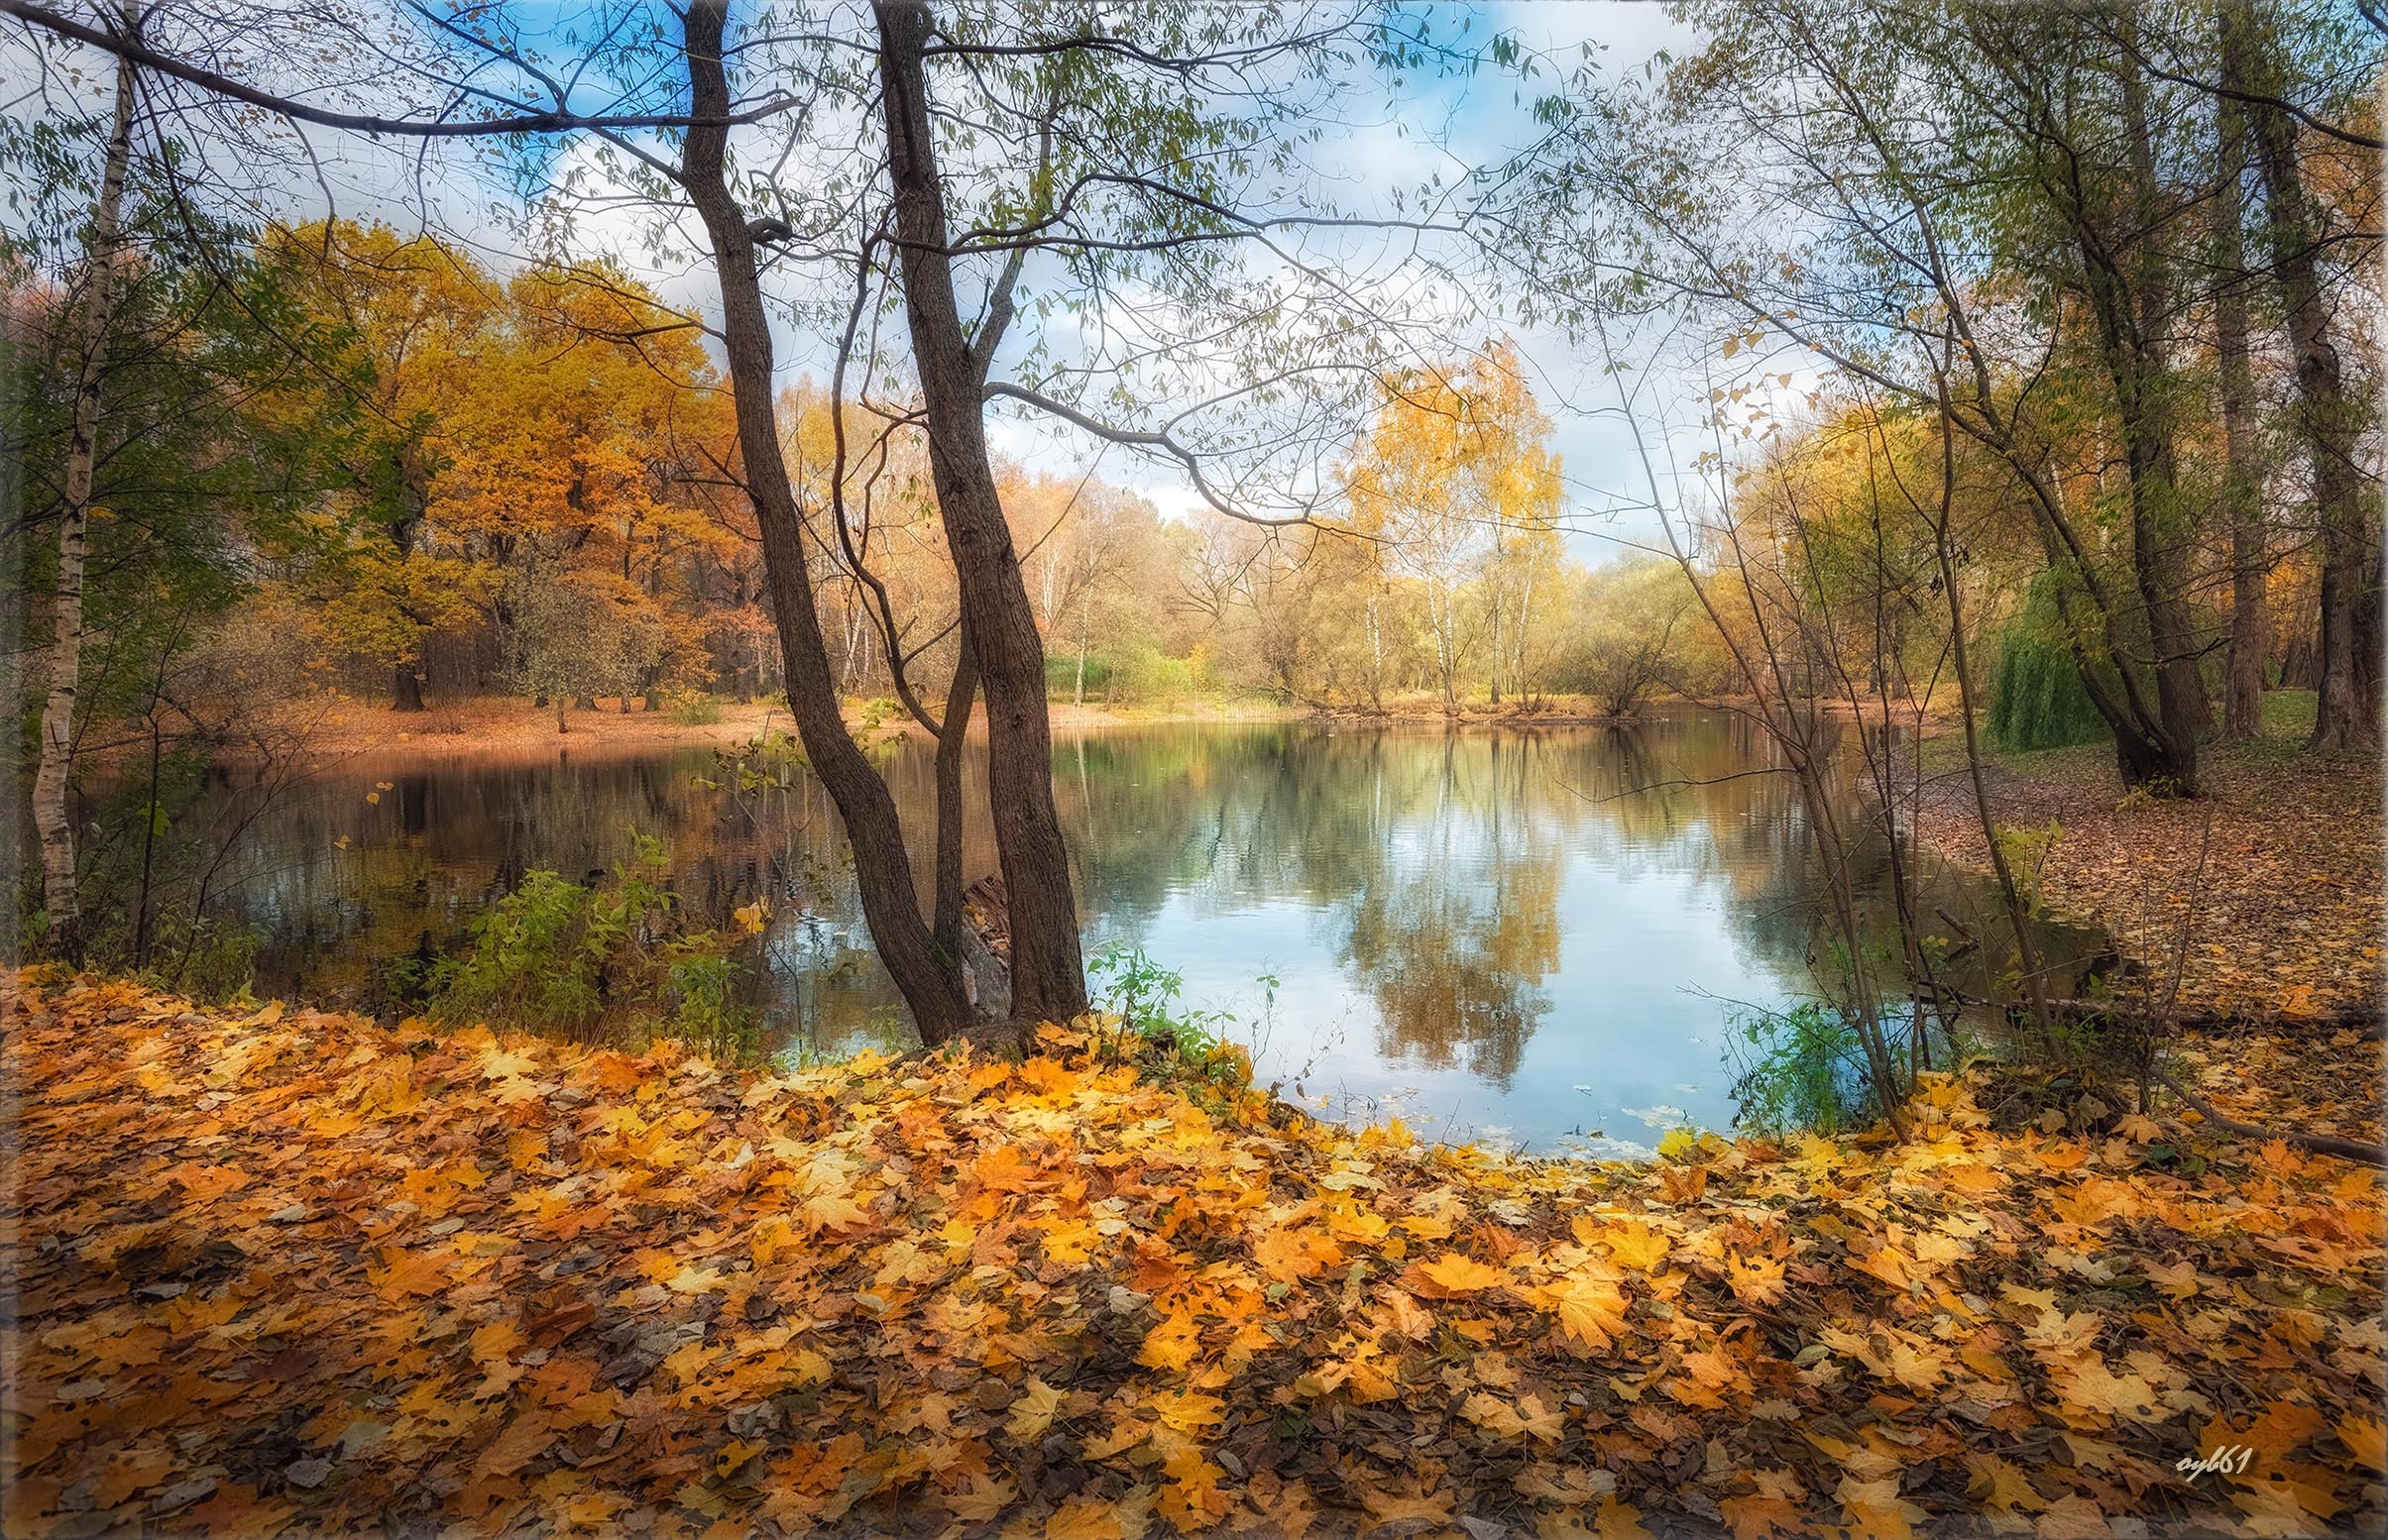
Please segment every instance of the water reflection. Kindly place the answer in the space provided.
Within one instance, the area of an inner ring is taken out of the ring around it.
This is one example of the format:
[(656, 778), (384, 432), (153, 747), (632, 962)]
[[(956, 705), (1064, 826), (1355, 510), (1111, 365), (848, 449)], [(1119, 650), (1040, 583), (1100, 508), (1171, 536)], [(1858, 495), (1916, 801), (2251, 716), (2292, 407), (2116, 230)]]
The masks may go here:
[[(1517, 730), (1353, 729), (1288, 724), (1176, 724), (1085, 735), (1057, 745), (1056, 781), (1090, 941), (1134, 943), (1187, 976), (1189, 1000), (1239, 1015), (1265, 1077), (1366, 1112), (1401, 1111), (1427, 1134), (1501, 1131), (1537, 1148), (1593, 1131), (1636, 1144), (1679, 1118), (1721, 1127), (1732, 1118), (1722, 1029), (1733, 1000), (1773, 1007), (1815, 990), (1821, 938), (1814, 831), (1762, 734), (1732, 717), (1685, 713), (1627, 727)], [(753, 988), (781, 1039), (828, 1047), (902, 1031), (894, 995), (867, 944), (832, 809), (812, 782), (742, 792), (708, 753), (390, 772), (352, 763), (282, 803), (260, 828), (229, 891), (270, 939), (260, 963), (271, 988), (366, 999), (383, 959), (460, 942), (474, 915), (535, 868), (579, 876), (621, 859), (633, 826), (664, 839), (681, 901), (706, 918), (769, 893), (775, 917), (755, 947)], [(1938, 908), (1986, 940), (1999, 934), (1984, 883), (1926, 861), (1924, 914)], [(907, 745), (884, 766), (909, 825), (926, 835), (932, 799), (929, 754)], [(1867, 902), (1888, 920), (1887, 849), (1867, 850)], [(991, 834), (972, 826), (965, 843), (970, 876), (994, 869)], [(2094, 936), (2051, 932), (2058, 952), (2086, 953)], [(1859, 797), (1853, 772), (1835, 794)], [(984, 761), (967, 767), (977, 797)]]

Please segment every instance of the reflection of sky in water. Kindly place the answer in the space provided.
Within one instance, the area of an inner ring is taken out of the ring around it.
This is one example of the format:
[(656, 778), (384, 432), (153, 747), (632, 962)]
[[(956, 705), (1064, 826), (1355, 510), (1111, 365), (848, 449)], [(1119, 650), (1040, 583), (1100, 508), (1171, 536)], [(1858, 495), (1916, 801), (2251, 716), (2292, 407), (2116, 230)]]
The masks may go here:
[[(1261, 1079), (1401, 1115), (1417, 1133), (1454, 1137), (1494, 1124), (1534, 1147), (1578, 1129), (1645, 1147), (1680, 1121), (1721, 1128), (1735, 1115), (1721, 1048), (1725, 1005), (1690, 992), (1695, 988), (1743, 1000), (1780, 1000), (1783, 990), (1729, 935), (1719, 901), (1688, 874), (1616, 874), (1571, 851), (1557, 895), (1559, 965), (1539, 986), (1547, 1001), (1505, 1087), (1465, 1067), (1439, 1067), (1418, 1046), (1378, 1042), (1378, 1004), (1330, 959), (1332, 910), (1280, 902), (1217, 911), (1188, 893), (1176, 893), (1138, 932), (1144, 949), (1186, 975), (1188, 1001), (1232, 1013), (1253, 1043)], [(1261, 1026), (1262, 972), (1280, 978), (1274, 1011)]]
[[(1746, 773), (1763, 763), (1763, 741), (1732, 719), (1684, 715), (1638, 727), (1503, 732), (1194, 723), (1116, 730), (1057, 744), (1057, 790), (1091, 946), (1126, 940), (1186, 977), (1181, 1005), (1229, 1012), (1261, 1074), (1342, 1116), (1401, 1117), (1420, 1135), (1609, 1155), (1645, 1153), (1671, 1126), (1730, 1124), (1734, 1067), (1725, 1051), (1731, 1001), (1776, 1007), (1810, 989), (1817, 921), (1811, 837), (1786, 778)], [(663, 837), (681, 900), (699, 920), (725, 924), (730, 906), (770, 895), (770, 931), (746, 952), (754, 997), (781, 1039), (827, 1049), (884, 1040), (901, 1020), (863, 930), (830, 810), (815, 787), (743, 799), (704, 782), (725, 779), (708, 752), (397, 772), (397, 793), (369, 806), (363, 792), (392, 768), (351, 764), (272, 808), (228, 879), (237, 902), (268, 934), (261, 982), (324, 997), (362, 993), (375, 963), (419, 944), (458, 944), (473, 916), (534, 868), (578, 876), (622, 858), (631, 826)], [(1924, 912), (1944, 906), (1987, 938), (1997, 934), (1985, 882), (1929, 864)], [(908, 827), (926, 837), (933, 793), (926, 750), (913, 744), (886, 765)], [(973, 878), (996, 864), (987, 829), (970, 828), (964, 863)], [(1879, 851), (1865, 863), (1866, 903), (1887, 908)], [(1264, 1011), (1262, 973), (1278, 977), (1274, 1006)], [(965, 795), (983, 798), (982, 755)]]
[[(1724, 1127), (1734, 1116), (1722, 1047), (1725, 1003), (1694, 992), (1769, 1004), (1783, 999), (1785, 983), (1733, 936), (1713, 883), (1682, 870), (1618, 870), (1603, 859), (1610, 832), (1596, 825), (1555, 845), (1557, 965), (1537, 981), (1541, 1001), (1513, 1071), (1498, 1076), (1437, 1060), (1430, 1048), (1376, 1032), (1381, 1008), (1346, 969), (1329, 965), (1339, 907), (1273, 901), (1219, 908), (1197, 889), (1180, 890), (1135, 928), (1133, 940), (1186, 976), (1186, 1001), (1232, 1013), (1255, 1045), (1259, 1077), (1363, 1113), (1397, 1116), (1427, 1137), (1494, 1136), (1538, 1149), (1572, 1134), (1594, 1154), (1644, 1154), (1666, 1129), (1683, 1124)], [(1427, 830), (1411, 827), (1392, 843), (1396, 855), (1427, 856)], [(1262, 1023), (1262, 972), (1281, 979), (1267, 1023)], [(1476, 825), (1465, 812), (1444, 808), (1439, 817)], [(1429, 971), (1437, 958), (1413, 957), (1408, 966)]]

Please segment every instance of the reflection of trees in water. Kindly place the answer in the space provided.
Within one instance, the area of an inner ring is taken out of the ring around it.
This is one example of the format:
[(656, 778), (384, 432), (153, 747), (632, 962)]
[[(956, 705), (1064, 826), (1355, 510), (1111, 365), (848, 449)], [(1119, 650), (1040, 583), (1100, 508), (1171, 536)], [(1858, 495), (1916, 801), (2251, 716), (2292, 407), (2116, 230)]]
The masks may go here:
[(1074, 832), (1080, 830), (1086, 910), (1134, 936), (1173, 895), (1214, 910), (1301, 897), (1322, 912), (1326, 945), (1378, 1007), (1380, 1051), (1440, 1068), (1456, 1064), (1505, 1083), (1549, 1001), (1540, 986), (1558, 962), (1557, 893), (1564, 831), (1534, 768), (1543, 745), (1507, 736), (1273, 728), (1153, 734), (1084, 743), (1084, 779), (1074, 785), (1081, 744), (1062, 748), (1060, 777)]
[[(1560, 963), (1559, 891), (1569, 868), (1684, 880), (1718, 895), (1743, 945), (1789, 981), (1806, 977), (1823, 878), (1791, 778), (1766, 772), (1767, 741), (1737, 717), (1665, 714), (1632, 725), (1542, 732), (1313, 728), (1284, 724), (1175, 724), (1061, 740), (1055, 771), (1081, 913), (1099, 930), (1144, 940), (1167, 905), (1209, 915), (1298, 900), (1316, 912), (1319, 946), (1376, 1005), (1381, 1052), (1507, 1082), (1550, 1003), (1545, 987)], [(703, 924), (763, 893), (775, 910), (754, 986), (780, 1026), (839, 1027), (879, 1015), (894, 999), (867, 942), (834, 811), (809, 777), (782, 791), (735, 792), (710, 752), (396, 774), (375, 804), (371, 771), (354, 767), (277, 807), (228, 899), (269, 934), (261, 964), (267, 985), (334, 994), (363, 984), (378, 959), (465, 939), (471, 920), (536, 868), (578, 879), (621, 860), (634, 826), (666, 841), (675, 890)], [(926, 890), (935, 790), (927, 745), (904, 744), (886, 764)], [(1934, 873), (1925, 894), (1993, 942), (1999, 930), (1969, 880)], [(1861, 850), (1867, 902), (1889, 923), (1885, 852)], [(996, 869), (991, 832), (978, 821), (965, 831), (966, 876)], [(983, 755), (965, 767), (969, 805), (983, 798)]]
[(1520, 1064), (1525, 1045), (1550, 1004), (1541, 986), (1559, 962), (1560, 939), (1556, 906), (1563, 830), (1535, 798), (1536, 739), (1446, 735), (1429, 777), (1395, 785), (1372, 803), (1393, 821), (1368, 846), (1372, 868), (1339, 909), (1345, 934), (1340, 956), (1379, 1007), (1379, 1050), (1439, 1069), (1459, 1065), (1505, 1089)]

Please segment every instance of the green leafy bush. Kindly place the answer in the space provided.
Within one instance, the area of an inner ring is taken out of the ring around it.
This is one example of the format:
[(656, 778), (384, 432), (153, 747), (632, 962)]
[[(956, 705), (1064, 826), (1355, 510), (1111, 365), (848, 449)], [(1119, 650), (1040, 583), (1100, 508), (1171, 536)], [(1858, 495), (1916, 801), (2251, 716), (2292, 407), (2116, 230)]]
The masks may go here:
[(660, 688), (658, 704), (676, 725), (699, 726), (718, 724), (723, 718), (723, 704), (719, 697), (710, 693), (679, 685), (668, 685)]
[(2041, 883), (2047, 858), (2062, 838), (2062, 825), (2053, 817), (2043, 829), (2001, 825), (1996, 827), (1995, 836), (2020, 900), (2033, 914), (2038, 912)]
[(1132, 1034), (1179, 1081), (1239, 1088), (1250, 1080), (1251, 1060), (1242, 1048), (1224, 1040), (1224, 1030), (1235, 1025), (1232, 1017), (1220, 1011), (1178, 1005), (1185, 984), (1182, 972), (1158, 964), (1140, 948), (1123, 944), (1104, 948), (1088, 960), (1087, 971), (1097, 1009), (1116, 1015), (1125, 1033)]
[(679, 1037), (718, 1056), (740, 1057), (752, 1051), (759, 1032), (754, 1012), (736, 1000), (732, 937), (720, 932), (685, 928), (674, 894), (660, 881), (666, 863), (659, 840), (636, 834), (632, 854), (602, 884), (583, 886), (548, 871), (534, 871), (474, 924), (474, 946), (463, 959), (442, 959), (431, 967), (425, 986), (434, 1020), (480, 1021), (587, 1040), (624, 1032)]

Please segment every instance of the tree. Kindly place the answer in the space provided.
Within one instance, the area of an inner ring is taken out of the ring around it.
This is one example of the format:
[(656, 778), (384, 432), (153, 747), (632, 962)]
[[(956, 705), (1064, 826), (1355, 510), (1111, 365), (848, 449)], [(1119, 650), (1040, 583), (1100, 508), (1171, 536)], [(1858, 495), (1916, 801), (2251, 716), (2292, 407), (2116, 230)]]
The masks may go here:
[(2223, 732), (2229, 739), (2253, 738), (2260, 730), (2269, 635), (2266, 590), (2270, 575), (2263, 502), (2263, 476), (2257, 440), (2259, 427), (2248, 340), (2248, 280), (2244, 256), (2244, 183), (2249, 160), (2241, 103), (2226, 97), (2216, 105), (2217, 192), (2213, 208), (2215, 284), (2213, 298), (2217, 392), (2223, 439), (2223, 501), (2230, 542), (2231, 618), (2223, 688)]
[[(41, 851), (45, 911), (51, 946), (69, 959), (80, 954), (81, 942), (73, 828), (67, 813), (67, 790), (73, 764), (76, 703), (84, 629), (84, 580), (106, 359), (112, 344), (123, 251), (123, 213), (132, 140), (137, 72), (131, 60), (120, 55), (116, 61), (111, 123), (104, 144), (101, 182), (92, 208), (81, 270), (72, 427), (66, 451), (52, 611), (52, 633), (32, 812)], [(133, 0), (120, 0), (117, 24), (128, 38), (136, 35), (140, 16)]]
[(253, 251), (252, 231), (218, 216), (181, 176), (186, 148), (163, 136), (166, 113), (129, 64), (114, 71), (108, 112), (96, 122), (2, 123), (15, 216), (0, 244), (10, 294), (0, 354), (12, 391), (7, 448), (23, 495), (0, 538), (33, 611), (31, 691), (43, 703), (28, 755), (30, 819), (41, 844), (44, 944), (77, 959), (95, 944), (112, 956), (146, 953), (148, 936), (117, 930), (120, 914), (145, 932), (149, 905), (122, 906), (103, 866), (131, 821), (151, 826), (124, 795), (85, 800), (82, 757), (136, 720), (163, 774), (168, 760), (200, 760), (225, 727), (187, 689), (231, 608), (254, 591), (266, 562), (287, 558), (310, 538), (300, 518), (332, 456), (354, 435), (353, 415), (301, 387), (287, 337), (316, 350), (330, 343), (294, 307), (284, 273)]
[(2312, 744), (2327, 749), (2371, 748), (2380, 742), (2383, 574), (2375, 493), (2366, 494), (2355, 442), (2371, 415), (2350, 392), (2332, 332), (2332, 288), (2325, 284), (2321, 256), (2337, 234), (2327, 227), (2326, 210), (2309, 192), (2298, 147), (2297, 125), (2280, 103), (2286, 89), (2276, 42), (2252, 3), (2222, 6), (2222, 51), (2226, 83), (2255, 95), (2242, 112), (2269, 212), (2262, 228), (2295, 358), (2296, 429), (2305, 443), (2322, 546), (2319, 696)]
[[(1213, 506), (1232, 515), (1304, 520), (1309, 509), (1271, 515), (1239, 500), (1302, 456), (1322, 460), (1325, 425), (1373, 386), (1396, 284), (1367, 285), (1298, 249), (1309, 231), (1425, 227), (1419, 218), (1346, 217), (1308, 202), (1299, 161), (1347, 69), (1435, 54), (1417, 29), (1382, 26), (1367, 13), (1184, 5), (1140, 13), (1134, 40), (1098, 32), (1077, 8), (877, 9), (865, 34), (751, 29), (734, 55), (739, 75), (773, 88), (734, 96), (726, 3), (698, 0), (678, 35), (613, 29), (567, 71), (526, 55), (512, 30), (435, 27), (389, 42), (401, 111), (350, 111), (318, 95), (263, 89), (216, 65), (226, 55), (205, 22), (179, 22), (181, 47), (133, 51), (34, 3), (11, 6), (28, 23), (291, 121), (413, 138), (487, 140), (523, 175), (555, 188), (561, 230), (575, 194), (694, 209), (723, 294), (721, 337), (737, 408), (738, 476), (752, 499), (790, 696), (809, 754), (850, 828), (872, 932), (925, 1036), (935, 1042), (967, 1021), (950, 948), (921, 934), (893, 807), (867, 764), (851, 758), (813, 581), (823, 548), (860, 593), (904, 708), (956, 746), (977, 694), (988, 699), (993, 820), (1011, 897), (1016, 998), (1023, 1013), (1073, 1015), (1085, 1001), (1067, 855), (1052, 805), (1042, 649), (983, 439), (988, 402), (1001, 399), (1179, 469)], [(846, 506), (848, 366), (862, 401), (888, 378), (917, 380), (920, 399), (889, 414), (924, 421), (959, 616), (943, 715), (885, 643), (897, 627)], [(853, 282), (828, 420), (839, 440), (827, 510), (803, 507), (780, 463), (759, 263), (805, 266)], [(1078, 312), (1089, 356), (1064, 366), (1040, 338), (993, 375), (1024, 280), (1058, 279), (1036, 302)], [(1159, 350), (1100, 324), (1129, 285), (1183, 311), (1199, 345)], [(731, 161), (732, 129), (788, 129), (813, 181), (797, 190)], [(863, 321), (900, 302), (907, 325), (904, 358), (884, 361)], [(551, 180), (552, 137), (591, 135), (594, 160)], [(979, 320), (966, 324), (957, 289), (988, 277)], [(420, 506), (399, 506), (391, 524), (405, 555)], [(834, 155), (802, 136), (832, 118), (843, 122)], [(967, 112), (940, 105), (940, 90), (968, 93)], [(582, 83), (607, 109), (577, 109)], [(948, 173), (954, 152), (967, 156), (967, 177)]]
[(558, 733), (569, 732), (567, 711), (573, 701), (609, 693), (627, 697), (636, 686), (646, 628), (636, 592), (606, 574), (538, 572), (534, 569), (516, 580), (512, 605), (514, 616), (512, 670), (517, 689), (552, 706)]
[[(1702, 340), (1743, 379), (1783, 367), (1783, 347), (1919, 409), (1951, 412), (1961, 434), (2004, 462), (2048, 569), (2080, 685), (2109, 729), (2125, 783), (2194, 796), (2208, 708), (2199, 674), (2199, 520), (2182, 484), (2177, 431), (2184, 387), (2168, 344), (2191, 248), (2176, 235), (2206, 180), (2193, 166), (2207, 142), (2196, 92), (2157, 77), (2138, 58), (2145, 36), (2116, 8), (2017, 9), (1957, 0), (1829, 8), (1763, 0), (1723, 0), (1695, 11), (1705, 44), (1650, 93), (1611, 87), (1587, 74), (1567, 104), (1547, 103), (1555, 129), (1525, 216), (1552, 222), (1508, 249), (1542, 254), (1541, 284), (1626, 315), (1660, 304), (1703, 323)], [(2103, 432), (2123, 471), (2116, 488), (2091, 445)], [(1571, 242), (1588, 212), (1608, 224)], [(1587, 177), (1608, 189), (1602, 198), (1580, 195)]]
[(730, 192), (727, 152), (731, 99), (724, 51), (727, 4), (698, 0), (685, 12), (683, 43), (693, 113), (675, 175), (705, 227), (721, 291), (723, 348), (731, 375), (743, 482), (754, 505), (780, 637), (789, 697), (809, 761), (840, 810), (854, 854), (857, 887), (874, 941), (925, 1042), (940, 1043), (968, 1027), (973, 1015), (961, 978), (959, 953), (939, 942), (920, 913), (893, 799), (845, 725), (803, 551), (803, 516), (781, 453), (773, 408), (772, 346), (748, 221)]
[(317, 327), (338, 331), (337, 371), (319, 381), (327, 394), (353, 396), (368, 426), (343, 457), (345, 495), (324, 510), (326, 559), (315, 575), (329, 632), (345, 647), (388, 671), (395, 711), (423, 711), (423, 648), (430, 635), (470, 618), (495, 585), (495, 576), (465, 552), (440, 553), (431, 520), (436, 481), (449, 447), (441, 438), (444, 407), (470, 399), (477, 357), (490, 336), (498, 285), (477, 264), (431, 236), (401, 237), (389, 228), (330, 221), (274, 234), (266, 243), (269, 259), (287, 272)]
[(1489, 637), (1488, 683), (1493, 700), (1521, 685), (1537, 584), (1546, 592), (1557, 554), (1558, 466), (1541, 443), (1549, 428), (1522, 378), (1514, 348), (1499, 342), (1463, 365), (1394, 377), (1386, 383), (1383, 408), (1364, 445), (1342, 474), (1353, 533), (1384, 543), (1390, 569), (1415, 582), (1422, 600), (1444, 711), (1456, 714), (1467, 660), (1480, 638)]
[(1694, 601), (1678, 567), (1662, 558), (1643, 557), (1615, 563), (1583, 575), (1572, 602), (1579, 618), (1559, 657), (1555, 674), (1562, 688), (1590, 695), (1611, 717), (1632, 716), (1653, 690), (1666, 683), (1680, 645), (1678, 633)]
[(945, 195), (924, 68), (931, 22), (926, 5), (873, 0), (895, 232), (915, 371), (919, 377), (938, 501), (959, 576), (964, 621), (987, 709), (989, 797), (1008, 898), (1014, 1010), (1028, 1019), (1066, 1021), (1085, 1012), (1086, 992), (1068, 858), (1053, 798), (1043, 648), (985, 445), (983, 388), (988, 367), (966, 332), (955, 289)]

